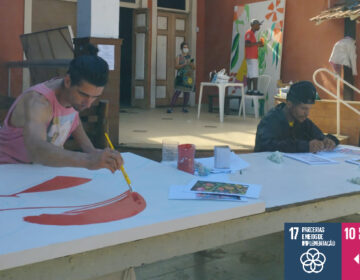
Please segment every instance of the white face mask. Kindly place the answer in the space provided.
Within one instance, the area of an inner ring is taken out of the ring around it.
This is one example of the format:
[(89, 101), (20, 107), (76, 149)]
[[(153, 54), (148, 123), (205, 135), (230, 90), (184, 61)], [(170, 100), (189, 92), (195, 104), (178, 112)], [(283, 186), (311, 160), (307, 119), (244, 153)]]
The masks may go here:
[(189, 49), (188, 48), (184, 48), (183, 51), (184, 53), (188, 53), (189, 51)]

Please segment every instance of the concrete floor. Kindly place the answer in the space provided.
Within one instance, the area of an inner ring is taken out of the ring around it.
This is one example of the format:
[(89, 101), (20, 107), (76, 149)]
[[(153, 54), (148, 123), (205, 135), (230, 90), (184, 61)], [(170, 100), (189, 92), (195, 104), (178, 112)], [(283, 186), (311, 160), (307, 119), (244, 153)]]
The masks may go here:
[(162, 142), (165, 139), (178, 141), (180, 144), (189, 143), (195, 144), (197, 149), (213, 149), (214, 145), (229, 145), (232, 150), (245, 150), (250, 151), (254, 148), (256, 129), (258, 122), (251, 116), (244, 119), (236, 114), (232, 115), (225, 115), (223, 124), (219, 122), (219, 113), (207, 113), (207, 106), (202, 106), (204, 107), (199, 120), (197, 118), (197, 107), (189, 108), (189, 113), (183, 113), (179, 107), (174, 108), (173, 114), (166, 114), (166, 108), (161, 108), (146, 110), (134, 108), (129, 108), (121, 109), (120, 114), (120, 126), (119, 141), (121, 146), (125, 147), (154, 148), (161, 148)]

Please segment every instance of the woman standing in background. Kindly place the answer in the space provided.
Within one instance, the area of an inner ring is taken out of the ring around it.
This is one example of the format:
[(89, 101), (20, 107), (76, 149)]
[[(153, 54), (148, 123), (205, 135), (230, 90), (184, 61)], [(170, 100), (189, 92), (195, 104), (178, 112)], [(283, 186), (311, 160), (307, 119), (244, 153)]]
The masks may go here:
[(177, 70), (177, 74), (175, 80), (175, 91), (170, 104), (170, 108), (167, 111), (167, 113), (173, 113), (173, 108), (179, 96), (183, 91), (184, 95), (183, 106), (182, 112), (187, 113), (188, 111), (187, 106), (189, 99), (190, 93), (193, 89), (194, 84), (193, 71), (195, 68), (194, 61), (189, 54), (189, 48), (187, 42), (182, 42), (180, 48), (182, 53), (176, 57), (175, 69)]

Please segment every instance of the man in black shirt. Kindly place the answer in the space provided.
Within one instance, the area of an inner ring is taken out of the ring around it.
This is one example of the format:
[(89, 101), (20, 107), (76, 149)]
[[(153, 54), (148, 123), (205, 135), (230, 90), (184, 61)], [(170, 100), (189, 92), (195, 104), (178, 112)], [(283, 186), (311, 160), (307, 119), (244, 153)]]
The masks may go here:
[(286, 103), (282, 103), (271, 109), (261, 121), (257, 128), (255, 148), (254, 152), (274, 151), (278, 151), (290, 153), (309, 152), (313, 153), (324, 150), (333, 150), (339, 144), (339, 140), (335, 136), (331, 135), (325, 136), (322, 132), (308, 117), (310, 109), (315, 102), (316, 90), (312, 83), (307, 81), (302, 81), (292, 85), (287, 95)]

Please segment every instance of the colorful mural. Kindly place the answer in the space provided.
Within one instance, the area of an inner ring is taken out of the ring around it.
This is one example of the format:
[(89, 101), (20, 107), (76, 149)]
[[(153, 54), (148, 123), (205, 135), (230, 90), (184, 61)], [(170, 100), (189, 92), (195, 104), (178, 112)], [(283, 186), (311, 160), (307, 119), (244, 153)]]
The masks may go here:
[[(271, 0), (240, 6), (234, 6), (233, 31), (230, 66), (230, 74), (232, 82), (243, 82), (246, 86), (246, 79), (247, 69), (245, 57), (245, 41), (244, 37), (245, 33), (250, 27), (250, 23), (251, 19), (257, 19), (263, 22), (259, 31), (255, 35), (257, 39), (263, 41), (264, 47), (259, 48), (258, 56), (259, 64), (259, 75), (270, 75), (272, 79), (268, 92), (265, 93), (268, 107), (272, 107), (273, 103), (273, 97), (276, 93), (276, 87), (277, 81), (280, 77), (281, 60), (284, 28), (285, 0)], [(240, 94), (235, 89), (231, 92), (234, 94)]]

